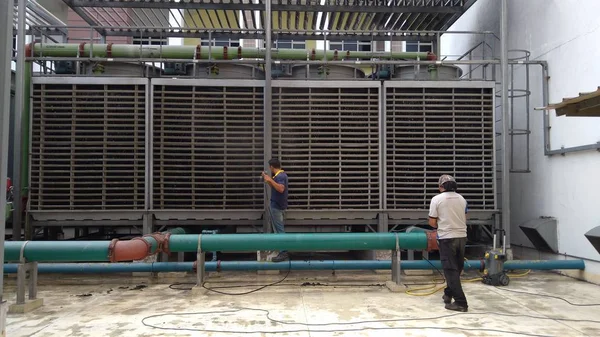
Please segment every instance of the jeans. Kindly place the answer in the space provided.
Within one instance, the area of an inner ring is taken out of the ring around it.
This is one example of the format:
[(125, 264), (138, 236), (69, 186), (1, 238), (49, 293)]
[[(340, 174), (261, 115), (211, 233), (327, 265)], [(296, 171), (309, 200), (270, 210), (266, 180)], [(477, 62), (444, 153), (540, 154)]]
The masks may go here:
[[(273, 203), (271, 203), (269, 209), (269, 210), (271, 217), (272, 224), (274, 228), (275, 233), (285, 233), (284, 224), (284, 219), (285, 211), (277, 208)], [(281, 253), (285, 253), (287, 251), (281, 251)]]
[(455, 299), (456, 304), (464, 307), (468, 307), (466, 298), (461, 285), (460, 276), (464, 268), (464, 255), (467, 238), (453, 238), (451, 239), (439, 239), (439, 245), (440, 257), (442, 266), (446, 280), (447, 286), (444, 290), (445, 295)]

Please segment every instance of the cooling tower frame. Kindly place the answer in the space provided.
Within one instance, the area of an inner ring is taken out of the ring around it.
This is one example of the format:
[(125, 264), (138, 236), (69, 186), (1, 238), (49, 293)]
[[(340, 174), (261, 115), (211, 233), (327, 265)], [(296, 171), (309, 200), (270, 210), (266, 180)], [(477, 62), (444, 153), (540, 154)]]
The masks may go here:
[[(29, 191), (28, 212), (36, 222), (37, 226), (61, 226), (68, 222), (75, 222), (83, 226), (98, 226), (98, 221), (107, 226), (122, 226), (141, 225), (143, 217), (148, 207), (148, 197), (147, 182), (149, 177), (148, 172), (144, 168), (144, 192), (143, 207), (135, 209), (131, 208), (109, 209), (72, 209), (32, 209), (32, 196), (33, 186)], [(144, 148), (144, 167), (148, 166), (148, 150), (145, 141), (149, 131), (148, 117), (149, 111), (149, 80), (145, 78), (133, 77), (95, 77), (85, 76), (69, 77), (57, 76), (45, 77), (32, 77), (31, 84), (32, 95), (31, 100), (32, 117), (30, 121), (30, 139), (34, 139), (33, 134), (36, 127), (35, 123), (36, 107), (35, 101), (36, 97), (36, 86), (52, 85), (89, 86), (116, 86), (144, 86), (143, 106), (144, 132), (142, 144)], [(29, 170), (29, 186), (32, 186), (32, 173), (34, 169), (36, 159), (33, 154), (34, 141), (29, 144), (29, 157), (31, 164)], [(106, 178), (106, 170), (103, 174), (103, 179)], [(105, 128), (105, 137), (109, 136)], [(74, 121), (71, 128), (75, 127)], [(72, 154), (71, 159), (76, 156)], [(104, 196), (103, 202), (107, 200)], [(105, 104), (105, 111), (108, 109)], [(106, 186), (106, 182), (101, 185)]]

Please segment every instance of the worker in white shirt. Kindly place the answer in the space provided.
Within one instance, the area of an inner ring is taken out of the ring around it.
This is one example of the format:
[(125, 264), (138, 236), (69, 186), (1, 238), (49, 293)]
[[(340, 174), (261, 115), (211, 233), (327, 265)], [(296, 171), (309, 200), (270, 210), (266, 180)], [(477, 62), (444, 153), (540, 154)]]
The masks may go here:
[(457, 193), (457, 184), (454, 178), (449, 175), (442, 175), (438, 182), (440, 194), (436, 195), (431, 201), (429, 213), (429, 226), (437, 228), (438, 242), (441, 262), (447, 286), (444, 290), (443, 300), (445, 304), (446, 309), (455, 311), (464, 312), (468, 312), (468, 306), (466, 298), (462, 288), (460, 277), (464, 267), (464, 256), (467, 237), (466, 215), (468, 211), (467, 202), (461, 195)]

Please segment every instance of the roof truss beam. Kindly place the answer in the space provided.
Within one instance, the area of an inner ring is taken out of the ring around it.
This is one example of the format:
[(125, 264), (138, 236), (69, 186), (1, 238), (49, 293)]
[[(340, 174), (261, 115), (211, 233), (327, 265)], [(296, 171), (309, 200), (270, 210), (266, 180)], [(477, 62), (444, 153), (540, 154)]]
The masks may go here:
[[(392, 5), (388, 6), (386, 2), (378, 0), (375, 4), (363, 6), (354, 6), (332, 5), (328, 4), (322, 5), (313, 5), (273, 4), (272, 11), (303, 12), (351, 12), (374, 13), (433, 13), (460, 14), (464, 12), (464, 6), (402, 5)], [(165, 0), (153, 1), (94, 0), (64, 0), (71, 8), (94, 7), (135, 8), (170, 9), (191, 9), (214, 10), (264, 10), (264, 4), (244, 3), (184, 2), (177, 2)]]
[[(74, 10), (76, 14), (77, 14), (87, 23), (91, 26), (99, 26), (98, 22), (88, 15), (84, 9), (79, 7), (74, 6), (72, 0), (63, 0), (66, 4)], [(106, 31), (103, 29), (99, 28), (95, 28), (96, 31), (103, 36), (106, 36)]]
[[(217, 31), (187, 29), (181, 30), (176, 29), (163, 31), (150, 29), (146, 30), (124, 29), (105, 29), (106, 36), (135, 36), (139, 35), (144, 37), (161, 38), (175, 37), (208, 39), (210, 37), (214, 39), (260, 39), (264, 38), (263, 32), (259, 31), (255, 32), (243, 32)], [(355, 34), (351, 35), (341, 34), (327, 34), (327, 41), (355, 40), (374, 41), (416, 41), (427, 42), (436, 40), (435, 36), (412, 35), (402, 36), (391, 36), (383, 34)], [(273, 33), (273, 40), (292, 40), (296, 41), (309, 40), (322, 40), (324, 35), (318, 34), (284, 33)]]

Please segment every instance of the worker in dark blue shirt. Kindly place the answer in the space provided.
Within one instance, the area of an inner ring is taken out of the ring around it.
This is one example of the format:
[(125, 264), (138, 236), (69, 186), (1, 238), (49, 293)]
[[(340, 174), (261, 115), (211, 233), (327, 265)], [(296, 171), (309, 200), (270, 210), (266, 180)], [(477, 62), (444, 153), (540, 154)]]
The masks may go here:
[[(284, 224), (284, 214), (288, 206), (288, 176), (281, 167), (281, 162), (277, 159), (271, 159), (269, 162), (269, 168), (273, 177), (269, 176), (267, 173), (263, 172), (262, 175), (264, 182), (271, 186), (271, 195), (269, 211), (275, 232), (278, 233), (285, 233)], [(277, 256), (272, 259), (273, 262), (281, 262), (289, 259), (289, 255), (287, 251), (281, 251)]]

